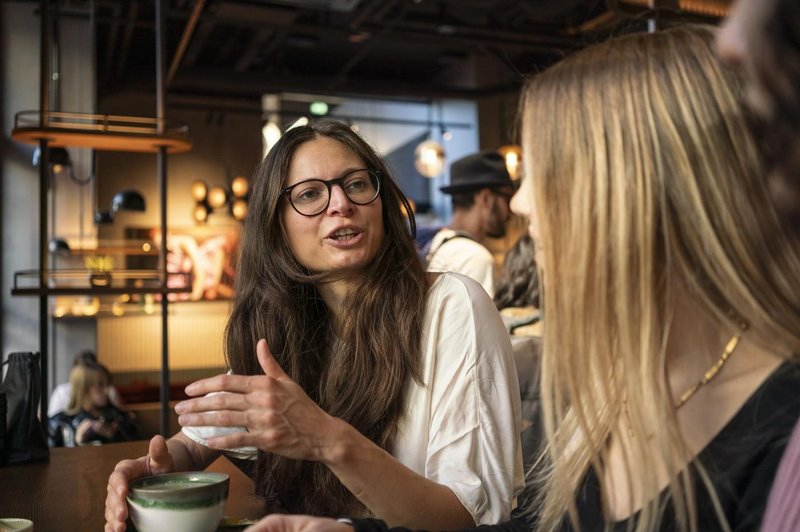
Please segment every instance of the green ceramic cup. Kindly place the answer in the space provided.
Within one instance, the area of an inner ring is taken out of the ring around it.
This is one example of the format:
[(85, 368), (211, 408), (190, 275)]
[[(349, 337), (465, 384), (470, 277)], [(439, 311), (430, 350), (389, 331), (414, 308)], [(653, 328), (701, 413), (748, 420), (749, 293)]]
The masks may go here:
[(228, 495), (229, 485), (229, 478), (228, 474), (209, 472), (181, 472), (139, 478), (129, 483), (129, 494), (127, 498), (131, 518), (138, 532), (173, 532), (177, 530), (189, 532), (212, 532), (216, 530), (223, 516)]
[(17, 518), (0, 518), (0, 532), (33, 532), (33, 522), (27, 519)]

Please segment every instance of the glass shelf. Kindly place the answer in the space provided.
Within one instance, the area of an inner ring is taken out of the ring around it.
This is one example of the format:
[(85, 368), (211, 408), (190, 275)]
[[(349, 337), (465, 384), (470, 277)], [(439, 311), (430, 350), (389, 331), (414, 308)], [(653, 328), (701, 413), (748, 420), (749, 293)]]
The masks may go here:
[(169, 153), (182, 153), (190, 150), (192, 145), (188, 138), (188, 126), (165, 123), (161, 131), (162, 121), (154, 118), (62, 112), (19, 111), (15, 116), (15, 124), (11, 134), (14, 140), (34, 145), (45, 138), (52, 147), (78, 147), (131, 152), (155, 153), (164, 145)]

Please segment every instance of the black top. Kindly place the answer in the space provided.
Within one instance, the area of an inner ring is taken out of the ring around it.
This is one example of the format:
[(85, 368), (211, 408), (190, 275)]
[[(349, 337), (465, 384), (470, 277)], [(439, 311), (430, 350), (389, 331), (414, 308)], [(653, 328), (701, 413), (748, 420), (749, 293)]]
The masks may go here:
[[(48, 437), (50, 446), (74, 445), (75, 434), (79, 425), (86, 419), (99, 420), (116, 425), (116, 429), (110, 437), (103, 436), (90, 429), (86, 431), (84, 444), (94, 442), (109, 443), (139, 440), (138, 428), (130, 415), (113, 405), (108, 405), (102, 409), (100, 417), (95, 416), (83, 409), (71, 416), (65, 412), (60, 412), (48, 419)], [(72, 443), (65, 440), (64, 430), (70, 430)]]
[[(758, 530), (775, 473), (794, 426), (800, 416), (800, 366), (785, 362), (765, 381), (698, 456), (714, 485), (722, 510), (734, 532)], [(582, 531), (588, 532), (605, 530), (596, 476), (590, 472), (580, 492), (578, 511)], [(707, 531), (721, 530), (711, 499), (701, 480), (695, 475), (694, 483), (697, 502), (698, 530)], [(521, 532), (531, 530), (531, 517), (519, 512), (510, 520), (499, 524), (481, 526), (474, 529), (484, 532)], [(353, 519), (356, 532), (375, 532), (388, 530), (384, 522), (372, 519)], [(672, 510), (667, 507), (660, 530), (666, 532), (676, 530)], [(635, 513), (630, 519), (614, 523), (613, 531), (625, 531), (631, 519), (637, 519)], [(561, 528), (565, 532), (574, 530), (568, 521)], [(666, 494), (662, 491), (661, 498), (666, 501)]]

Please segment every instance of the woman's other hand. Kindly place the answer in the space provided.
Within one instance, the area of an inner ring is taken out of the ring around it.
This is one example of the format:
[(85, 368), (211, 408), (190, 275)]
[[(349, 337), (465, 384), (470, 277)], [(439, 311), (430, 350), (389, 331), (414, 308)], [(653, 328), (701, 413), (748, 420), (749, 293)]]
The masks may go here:
[(266, 341), (262, 339), (257, 343), (257, 356), (265, 375), (247, 376), (226, 374), (198, 381), (187, 387), (186, 393), (196, 398), (179, 403), (175, 409), (179, 416), (178, 421), (183, 426), (245, 427), (247, 431), (208, 439), (207, 446), (218, 449), (254, 446), (262, 450), (279, 454), (293, 459), (329, 462), (334, 455), (335, 446), (342, 440), (336, 437), (337, 428), (345, 423), (327, 414), (286, 374), (272, 356)]
[(273, 514), (267, 516), (251, 527), (247, 528), (245, 532), (353, 532), (353, 527), (349, 524), (328, 518), (324, 518), (302, 515), (287, 515)]
[(168, 450), (166, 440), (158, 434), (150, 440), (148, 455), (137, 459), (123, 460), (116, 465), (114, 472), (110, 475), (107, 487), (107, 495), (105, 511), (105, 532), (124, 532), (126, 528), (125, 522), (128, 516), (128, 509), (126, 500), (129, 482), (139, 477), (171, 472), (175, 470), (174, 461)]

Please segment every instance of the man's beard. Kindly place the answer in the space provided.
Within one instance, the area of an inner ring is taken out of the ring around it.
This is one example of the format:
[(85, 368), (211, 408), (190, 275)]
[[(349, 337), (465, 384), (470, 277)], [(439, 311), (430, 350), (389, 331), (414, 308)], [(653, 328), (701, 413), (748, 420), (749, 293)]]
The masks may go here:
[(506, 234), (506, 227), (505, 222), (501, 220), (496, 201), (495, 202), (492, 208), (489, 226), (486, 232), (486, 236), (493, 238), (503, 238)]

